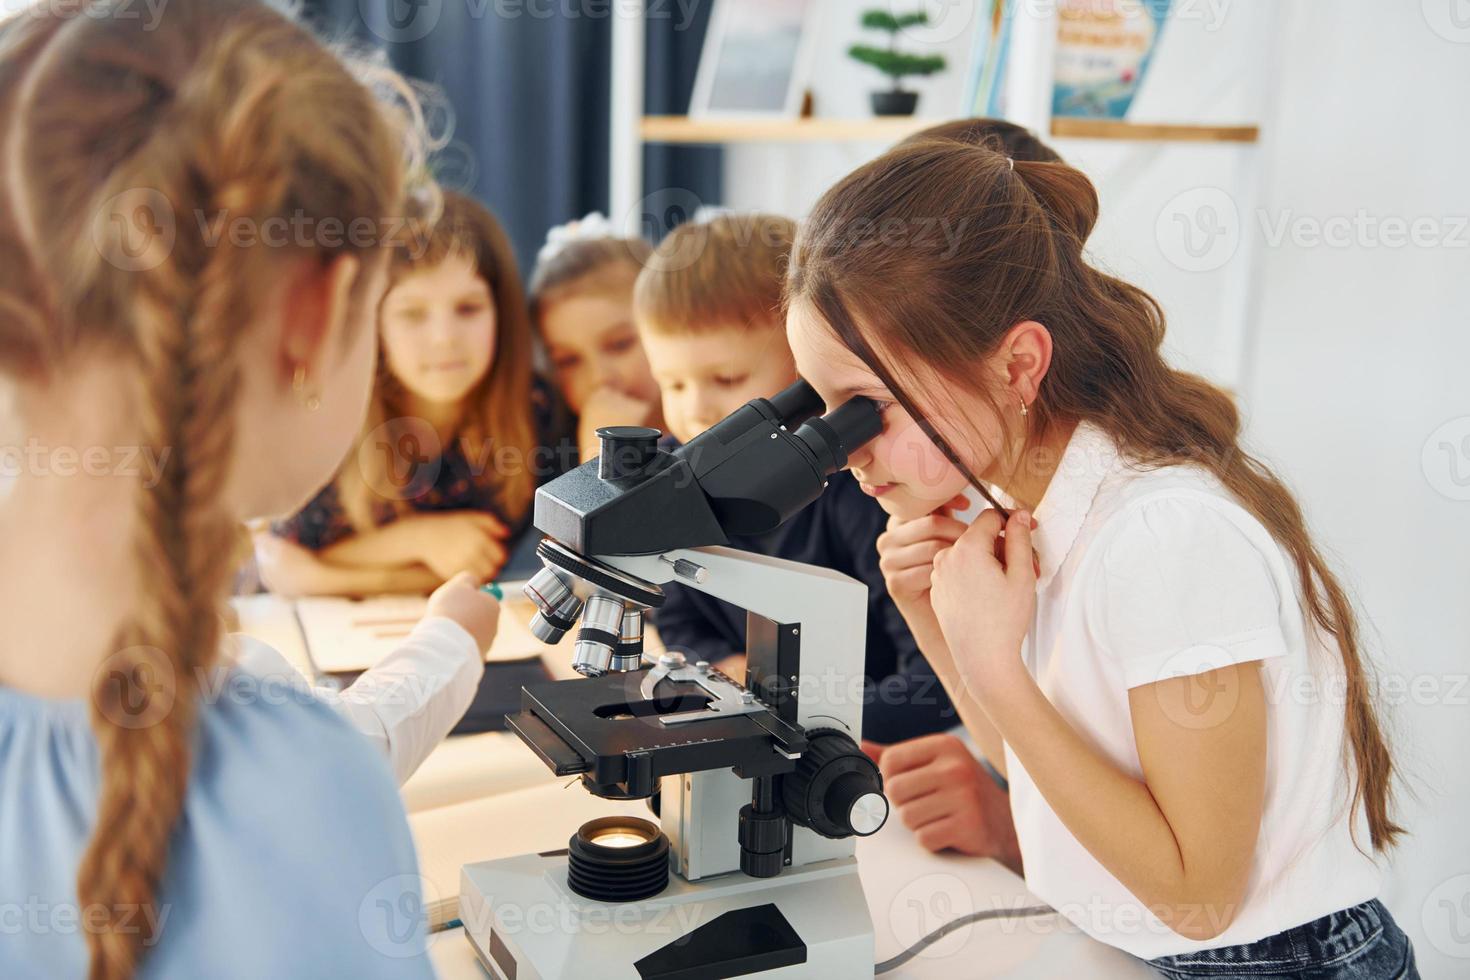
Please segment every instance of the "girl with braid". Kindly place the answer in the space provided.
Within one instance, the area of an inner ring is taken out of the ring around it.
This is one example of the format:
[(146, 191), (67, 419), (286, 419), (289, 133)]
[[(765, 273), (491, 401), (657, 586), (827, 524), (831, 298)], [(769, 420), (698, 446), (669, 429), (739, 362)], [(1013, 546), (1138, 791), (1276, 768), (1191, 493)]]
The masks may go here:
[[(985, 756), (1006, 778), (1027, 888), (1086, 934), (1143, 959), (1163, 977), (1417, 978), (1413, 947), (1380, 900), (1380, 859), (1404, 832), (1393, 812), (1394, 767), (1373, 698), (1373, 680), (1346, 592), (1313, 540), (1298, 502), (1271, 469), (1240, 445), (1240, 413), (1227, 393), (1163, 359), (1163, 313), (1148, 294), (1089, 265), (1083, 252), (1100, 206), (1092, 183), (1066, 163), (1012, 158), (982, 144), (926, 137), (901, 146), (850, 174), (824, 195), (801, 228), (789, 270), (787, 331), (799, 370), (834, 408), (856, 394), (877, 401), (884, 431), (849, 460), (854, 474), (890, 515), (876, 548), (888, 589)], [(885, 787), (914, 826), (943, 803), (943, 772), (896, 775)], [(967, 524), (967, 489), (989, 504)]]
[[(380, 101), (341, 62), (283, 16), (252, 0), (175, 0), (153, 30), (105, 3), (47, 5), (0, 22), (0, 359), (10, 436), (52, 453), (44, 466), (35, 455), (0, 498), (0, 541), (26, 572), (0, 578), (0, 907), (21, 911), (23, 926), (0, 941), (0, 977), (13, 978), (427, 977), (415, 856), (396, 788), (382, 754), (311, 692), (248, 670), (222, 624), (237, 530), (244, 519), (289, 513), (314, 495), (355, 440), (369, 398), (374, 350), (373, 312), (384, 287), (390, 242), (362, 233), (404, 214), (404, 176), (421, 166), (410, 98)], [(438, 589), (412, 641), (472, 664), (493, 638), (498, 607), (465, 575)], [(134, 465), (138, 455), (162, 462), (155, 473)], [(86, 464), (64, 467), (66, 451)]]

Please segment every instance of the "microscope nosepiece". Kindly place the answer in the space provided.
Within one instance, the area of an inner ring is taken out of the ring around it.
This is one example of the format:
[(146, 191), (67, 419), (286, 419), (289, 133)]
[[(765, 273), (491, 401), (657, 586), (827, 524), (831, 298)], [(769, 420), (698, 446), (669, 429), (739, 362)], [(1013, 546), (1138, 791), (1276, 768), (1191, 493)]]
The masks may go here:
[(578, 616), (582, 612), (583, 602), (574, 594), (570, 583), (562, 572), (551, 566), (545, 566), (523, 588), (523, 594), (533, 602), (537, 609), (530, 625), (531, 632), (541, 641), (550, 645), (556, 644), (574, 626)]

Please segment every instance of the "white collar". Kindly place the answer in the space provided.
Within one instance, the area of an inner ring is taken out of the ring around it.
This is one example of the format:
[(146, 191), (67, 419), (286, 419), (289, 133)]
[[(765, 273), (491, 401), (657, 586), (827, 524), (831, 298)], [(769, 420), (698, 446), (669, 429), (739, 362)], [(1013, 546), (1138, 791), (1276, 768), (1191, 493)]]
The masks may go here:
[[(1094, 423), (1082, 420), (1075, 428), (1063, 452), (1058, 467), (1034, 513), (1038, 526), (1032, 538), (1040, 560), (1039, 590), (1045, 590), (1073, 547), (1105, 477), (1117, 467), (1120, 455), (1115, 439)], [(1010, 509), (1016, 503), (998, 488), (993, 488), (998, 498)]]

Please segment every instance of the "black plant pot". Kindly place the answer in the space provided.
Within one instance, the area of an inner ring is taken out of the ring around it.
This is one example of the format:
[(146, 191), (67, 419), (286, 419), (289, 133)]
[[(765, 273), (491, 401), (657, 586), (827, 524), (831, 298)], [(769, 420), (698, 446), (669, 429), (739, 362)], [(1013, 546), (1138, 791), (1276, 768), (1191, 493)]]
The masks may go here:
[(880, 116), (907, 116), (914, 114), (918, 100), (918, 93), (899, 90), (889, 90), (871, 93), (871, 101), (874, 114)]

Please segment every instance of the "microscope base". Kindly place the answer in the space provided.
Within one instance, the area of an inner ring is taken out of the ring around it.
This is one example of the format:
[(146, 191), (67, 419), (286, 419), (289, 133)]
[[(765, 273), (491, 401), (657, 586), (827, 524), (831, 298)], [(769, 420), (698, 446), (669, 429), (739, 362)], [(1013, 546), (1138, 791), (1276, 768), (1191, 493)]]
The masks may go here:
[(615, 904), (586, 899), (568, 889), (566, 851), (478, 863), (463, 867), (459, 908), (466, 935), (486, 970), (499, 980), (710, 980), (759, 974), (760, 978), (871, 978), (874, 965), (874, 932), (854, 858), (818, 862), (762, 880), (736, 872), (691, 883), (672, 873), (666, 890), (643, 901)]

